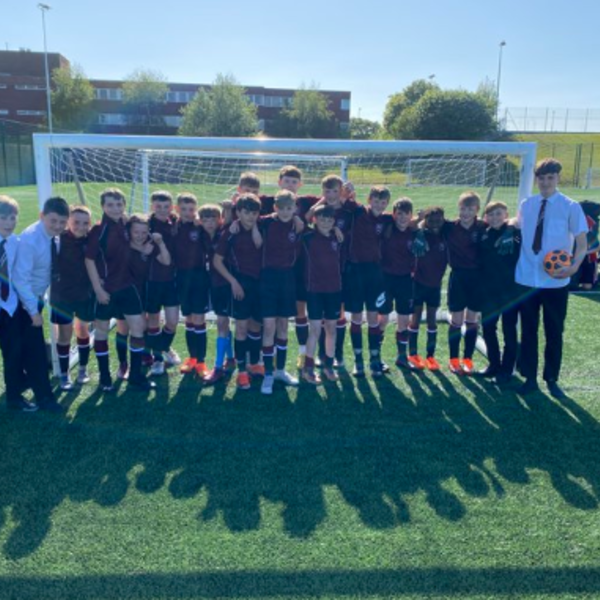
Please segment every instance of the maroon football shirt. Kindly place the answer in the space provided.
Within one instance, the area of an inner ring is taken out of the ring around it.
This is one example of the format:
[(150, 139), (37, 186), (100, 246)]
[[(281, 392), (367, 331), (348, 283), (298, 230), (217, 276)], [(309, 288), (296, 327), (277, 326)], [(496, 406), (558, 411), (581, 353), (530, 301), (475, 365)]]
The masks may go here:
[(215, 252), (224, 258), (229, 269), (234, 273), (239, 273), (259, 280), (260, 275), (262, 258), (262, 248), (257, 248), (252, 238), (252, 230), (246, 230), (240, 224), (240, 230), (236, 235), (227, 230), (220, 238)]
[(351, 220), (351, 226), (349, 234), (348, 249), (348, 261), (355, 263), (369, 263), (380, 262), (381, 258), (381, 240), (385, 226), (392, 222), (393, 217), (387, 213), (375, 216), (369, 207), (367, 207), (352, 200), (349, 200), (344, 203), (344, 209), (352, 215)]
[(213, 263), (213, 259), (220, 239), (224, 234), (226, 230), (225, 227), (219, 227), (212, 238), (210, 236), (206, 231), (202, 230), (203, 244), (206, 254), (207, 267), (210, 275), (210, 283), (211, 287), (217, 287), (230, 284), (216, 270)]
[(396, 275), (407, 275), (413, 272), (414, 268), (415, 260), (411, 250), (412, 246), (413, 232), (408, 228), (404, 231), (400, 231), (396, 225), (392, 224), (391, 226), (386, 227), (382, 241), (382, 267), (384, 272)]
[(478, 219), (467, 229), (461, 225), (459, 219), (452, 221), (446, 221), (443, 228), (443, 232), (447, 240), (449, 253), (449, 263), (452, 268), (465, 269), (478, 269), (480, 266), (479, 245), (486, 228), (485, 222)]
[(155, 246), (150, 254), (146, 254), (132, 247), (131, 250), (129, 260), (129, 267), (136, 287), (141, 296), (144, 297), (144, 293), (149, 276), (150, 271), (152, 264), (158, 262), (157, 258), (160, 253), (159, 247)]
[(260, 218), (259, 226), (261, 234), (263, 238), (262, 257), (262, 268), (275, 269), (280, 270), (293, 268), (300, 250), (301, 235), (297, 234), (294, 221), (284, 222), (281, 221), (273, 215)]
[(161, 221), (153, 215), (149, 218), (150, 233), (160, 233), (172, 258), (171, 264), (167, 266), (155, 261), (151, 264), (149, 275), (149, 280), (156, 282), (168, 282), (174, 280), (176, 271), (175, 262), (175, 240), (177, 232), (177, 218), (173, 215), (166, 221)]
[(51, 289), (51, 302), (81, 302), (86, 300), (90, 297), (92, 289), (85, 263), (85, 254), (88, 241), (87, 237), (76, 238), (70, 231), (65, 231), (60, 238), (56, 269), (59, 276), (58, 280), (52, 282)]
[(430, 287), (440, 287), (448, 262), (448, 247), (445, 238), (442, 234), (435, 234), (425, 230), (425, 238), (429, 246), (429, 250), (423, 257), (419, 257), (416, 261), (414, 276), (414, 280), (423, 285)]
[(174, 254), (173, 258), (177, 270), (190, 270), (205, 267), (206, 263), (206, 257), (203, 240), (203, 230), (193, 222), (188, 222), (184, 223), (180, 221), (177, 224), (177, 228), (174, 241)]
[(329, 236), (324, 236), (316, 228), (308, 231), (302, 237), (305, 268), (305, 281), (307, 291), (314, 293), (331, 293), (340, 292), (342, 288), (341, 271), (341, 246), (332, 231)]
[(124, 223), (120, 221), (116, 222), (104, 215), (101, 222), (93, 227), (90, 231), (85, 255), (87, 259), (94, 260), (105, 291), (112, 293), (126, 288), (133, 284), (133, 278), (129, 269), (129, 260), (130, 248), (128, 236)]

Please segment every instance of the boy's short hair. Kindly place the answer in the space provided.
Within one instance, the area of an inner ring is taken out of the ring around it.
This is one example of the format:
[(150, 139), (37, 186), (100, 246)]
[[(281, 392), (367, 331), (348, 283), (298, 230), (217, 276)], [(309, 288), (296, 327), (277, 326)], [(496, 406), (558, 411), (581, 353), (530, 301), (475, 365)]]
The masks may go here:
[(42, 214), (47, 215), (51, 213), (54, 213), (62, 217), (69, 217), (69, 206), (67, 202), (64, 198), (59, 196), (48, 198), (43, 205)]
[(313, 215), (315, 219), (318, 218), (328, 218), (335, 219), (335, 209), (331, 206), (323, 204), (318, 206), (314, 210)]
[(257, 175), (253, 172), (248, 171), (241, 174), (239, 180), (238, 187), (248, 187), (253, 188), (260, 189), (260, 180)]
[(193, 193), (189, 192), (183, 192), (177, 195), (177, 205), (180, 206), (184, 204), (192, 204), (196, 206), (198, 203), (197, 197)]
[(341, 177), (337, 175), (331, 174), (324, 177), (321, 182), (322, 189), (333, 189), (339, 187), (343, 187), (344, 183)]
[(279, 181), (284, 177), (291, 177), (296, 178), (302, 180), (302, 171), (298, 167), (291, 165), (287, 165), (282, 167), (279, 174)]
[(260, 212), (261, 207), (261, 203), (259, 198), (255, 194), (249, 193), (245, 193), (240, 196), (237, 201), (235, 207), (237, 211), (245, 210), (249, 212)]
[(106, 202), (107, 198), (113, 198), (116, 200), (121, 201), (125, 204), (125, 196), (123, 192), (118, 188), (114, 187), (110, 187), (102, 191), (100, 195), (101, 206), (104, 206), (105, 202)]
[(391, 197), (389, 189), (386, 187), (381, 185), (377, 185), (371, 187), (369, 194), (369, 200), (373, 198), (378, 199), (385, 200), (389, 201), (390, 197)]
[(215, 204), (206, 204), (201, 207), (199, 211), (199, 215), (200, 219), (209, 218), (215, 218), (220, 219), (222, 215), (222, 211), (221, 207)]
[(284, 208), (294, 206), (296, 201), (296, 197), (293, 193), (286, 190), (282, 190), (276, 194), (275, 199), (275, 206), (278, 208)]
[(394, 213), (400, 212), (407, 213), (413, 213), (413, 204), (411, 199), (407, 197), (402, 197), (395, 201), (392, 208)]
[(508, 212), (508, 208), (506, 204), (503, 202), (499, 201), (495, 201), (487, 204), (486, 208), (485, 206), (484, 214), (488, 214), (494, 211), (495, 210), (500, 209), (504, 210)]
[(553, 158), (545, 158), (537, 162), (534, 171), (536, 177), (547, 174), (560, 174), (562, 168), (562, 164), (557, 160)]
[(13, 214), (18, 215), (19, 213), (19, 206), (17, 202), (12, 198), (6, 195), (0, 195), (0, 216), (4, 217), (9, 216)]
[(440, 206), (433, 206), (427, 208), (423, 210), (422, 215), (422, 220), (424, 221), (433, 216), (439, 216), (443, 219), (445, 215), (444, 208)]
[(481, 201), (480, 197), (476, 192), (472, 191), (466, 191), (461, 194), (459, 198), (458, 205), (461, 206), (475, 206), (479, 209), (481, 205)]
[(172, 195), (169, 191), (165, 190), (159, 190), (152, 193), (150, 197), (150, 202), (168, 202), (172, 203), (173, 201)]
[(92, 215), (90, 208), (84, 205), (74, 205), (69, 208), (70, 215), (72, 215), (76, 213), (86, 214), (87, 215), (91, 218), (91, 213)]
[(130, 216), (126, 224), (126, 228), (129, 233), (133, 225), (138, 224), (149, 226), (149, 219), (147, 215), (140, 213), (135, 213)]

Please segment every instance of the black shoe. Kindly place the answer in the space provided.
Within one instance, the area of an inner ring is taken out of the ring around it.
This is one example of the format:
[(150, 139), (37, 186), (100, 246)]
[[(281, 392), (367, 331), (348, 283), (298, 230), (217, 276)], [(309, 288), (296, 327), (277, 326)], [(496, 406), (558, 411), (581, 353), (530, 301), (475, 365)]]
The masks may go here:
[(565, 392), (561, 389), (556, 381), (547, 381), (547, 387), (549, 392), (552, 397), (556, 399), (563, 399), (567, 398)]
[(363, 378), (365, 375), (364, 367), (364, 363), (360, 362), (356, 362), (353, 369), (352, 374), (354, 377), (359, 378)]
[(144, 377), (136, 378), (129, 377), (128, 383), (128, 387), (134, 386), (133, 387), (140, 391), (150, 391), (156, 389), (156, 383)]
[(517, 389), (517, 393), (521, 395), (527, 395), (539, 391), (539, 387), (536, 379), (528, 379)]
[(63, 413), (66, 409), (57, 402), (55, 398), (50, 397), (42, 400), (38, 401), (38, 405), (40, 410), (53, 413)]
[(480, 377), (488, 378), (492, 378), (497, 376), (499, 374), (499, 370), (496, 366), (488, 365), (487, 367), (478, 371), (477, 371), (476, 375)]
[(371, 374), (373, 378), (378, 378), (382, 377), (384, 372), (383, 370), (383, 366), (381, 362), (372, 362), (370, 365)]
[(408, 357), (405, 355), (398, 355), (396, 359), (395, 364), (398, 368), (402, 368), (411, 369), (411, 366), (408, 361)]
[(33, 402), (27, 402), (24, 398), (20, 397), (13, 400), (7, 400), (7, 406), (8, 410), (27, 413), (36, 412), (39, 407)]
[(508, 385), (511, 381), (513, 376), (507, 373), (500, 372), (496, 375), (495, 379), (495, 383), (499, 386), (504, 386)]

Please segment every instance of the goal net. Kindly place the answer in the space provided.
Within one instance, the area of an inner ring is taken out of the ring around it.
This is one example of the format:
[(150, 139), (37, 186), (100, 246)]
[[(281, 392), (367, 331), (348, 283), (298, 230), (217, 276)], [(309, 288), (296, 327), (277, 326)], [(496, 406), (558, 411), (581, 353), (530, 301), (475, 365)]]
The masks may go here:
[(352, 181), (357, 189), (359, 199), (365, 200), (371, 185), (388, 185), (393, 197), (410, 196), (417, 208), (440, 204), (454, 214), (458, 197), (464, 189), (473, 189), (481, 195), (484, 202), (492, 198), (506, 202), (513, 213), (517, 202), (531, 191), (535, 144), (525, 143), (424, 142), (316, 140), (284, 140), (249, 138), (236, 139), (139, 136), (59, 135), (35, 135), (36, 171), (40, 204), (52, 194), (61, 194), (71, 203), (85, 202), (97, 213), (99, 192), (107, 186), (119, 186), (129, 199), (130, 211), (146, 210), (151, 191), (165, 188), (176, 194), (183, 191), (194, 192), (202, 203), (219, 201), (231, 196), (243, 171), (254, 171), (261, 181), (261, 194), (276, 193), (280, 167), (293, 163), (303, 171), (303, 193), (316, 194), (320, 192), (320, 180), (329, 173), (341, 174), (343, 179)]
[(600, 189), (600, 168), (592, 167), (588, 167), (586, 174), (586, 182), (585, 189)]

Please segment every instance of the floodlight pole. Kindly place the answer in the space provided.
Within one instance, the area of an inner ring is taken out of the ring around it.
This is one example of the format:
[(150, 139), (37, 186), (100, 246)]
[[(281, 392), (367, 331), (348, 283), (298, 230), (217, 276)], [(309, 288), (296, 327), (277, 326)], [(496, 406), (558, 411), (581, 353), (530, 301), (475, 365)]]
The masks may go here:
[(49, 132), (52, 133), (53, 131), (52, 110), (51, 105), (51, 91), (48, 59), (46, 33), (45, 18), (45, 12), (51, 9), (50, 5), (39, 3), (38, 6), (42, 15), (43, 34), (44, 46), (44, 53), (45, 69), (47, 105), (48, 124)]
[(499, 45), (499, 59), (498, 63), (497, 86), (496, 92), (497, 114), (497, 122), (499, 122), (500, 116), (499, 118), (500, 110), (500, 89), (502, 69), (503, 48), (506, 46), (506, 41), (502, 40)]

